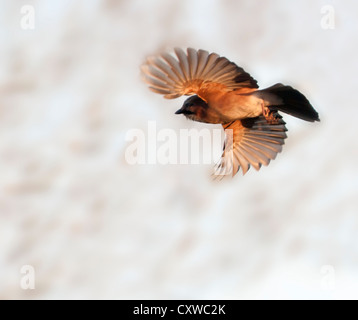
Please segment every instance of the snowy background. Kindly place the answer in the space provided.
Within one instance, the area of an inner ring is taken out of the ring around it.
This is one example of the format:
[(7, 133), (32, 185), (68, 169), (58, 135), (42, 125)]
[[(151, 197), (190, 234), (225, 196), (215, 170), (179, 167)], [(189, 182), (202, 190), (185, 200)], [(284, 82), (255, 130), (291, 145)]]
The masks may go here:
[[(311, 299), (358, 298), (358, 171), (356, 78), (358, 41), (358, 4), (354, 1), (302, 1), (166, 0), (9, 1), (1, 0), (0, 8), (0, 299), (104, 298), (115, 299), (293, 299)], [(140, 80), (139, 67), (147, 55), (176, 46), (202, 48), (227, 57), (246, 69), (264, 87), (280, 82), (294, 86), (307, 96), (320, 114), (321, 122), (313, 124), (285, 116), (289, 135), (282, 153), (268, 166), (257, 172), (252, 169), (243, 177), (239, 174), (229, 182), (213, 183), (209, 176), (211, 165), (128, 165), (124, 156), (128, 143), (124, 139), (129, 129), (138, 128), (147, 131), (148, 121), (156, 121), (157, 128), (200, 128), (205, 126), (173, 115), (185, 98), (169, 101), (151, 92)], [(33, 291), (21, 289), (21, 268), (25, 265), (34, 266), (36, 287)], [(35, 30), (22, 29), (23, 5), (33, 6), (35, 13)], [(320, 25), (325, 15), (321, 11), (326, 4), (334, 7), (335, 28), (326, 30)]]

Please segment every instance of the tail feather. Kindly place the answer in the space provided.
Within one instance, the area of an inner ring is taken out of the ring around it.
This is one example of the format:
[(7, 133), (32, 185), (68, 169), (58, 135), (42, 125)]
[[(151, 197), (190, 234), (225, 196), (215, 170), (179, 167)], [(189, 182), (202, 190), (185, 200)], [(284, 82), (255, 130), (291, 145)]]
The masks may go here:
[(278, 104), (273, 104), (268, 106), (270, 110), (278, 110), (284, 112), (301, 119), (312, 122), (316, 121), (320, 121), (318, 113), (316, 111), (305, 96), (297, 90), (290, 86), (286, 86), (280, 83), (261, 91), (266, 92), (274, 96), (279, 98), (282, 102)]

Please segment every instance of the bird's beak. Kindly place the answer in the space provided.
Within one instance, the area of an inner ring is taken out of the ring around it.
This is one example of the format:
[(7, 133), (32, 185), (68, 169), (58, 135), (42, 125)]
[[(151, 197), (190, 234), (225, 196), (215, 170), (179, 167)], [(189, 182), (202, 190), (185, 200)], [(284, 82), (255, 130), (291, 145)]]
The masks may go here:
[(183, 114), (184, 112), (184, 110), (182, 108), (178, 110), (174, 113), (177, 114)]

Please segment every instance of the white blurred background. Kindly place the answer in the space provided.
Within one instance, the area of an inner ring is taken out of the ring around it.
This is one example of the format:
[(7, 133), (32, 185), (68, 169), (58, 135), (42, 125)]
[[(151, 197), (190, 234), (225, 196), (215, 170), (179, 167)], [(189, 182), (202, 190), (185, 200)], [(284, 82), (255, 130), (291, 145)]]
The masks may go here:
[[(357, 109), (356, 92), (358, 8), (356, 1), (303, 1), (165, 0), (9, 1), (1, 0), (0, 9), (0, 299), (11, 299), (329, 299), (358, 298), (358, 186)], [(146, 56), (175, 46), (201, 48), (227, 57), (246, 69), (264, 87), (280, 82), (294, 86), (307, 96), (320, 114), (321, 122), (313, 124), (285, 116), (289, 132), (283, 151), (270, 165), (257, 172), (252, 169), (243, 178), (241, 172), (229, 182), (212, 183), (209, 175), (211, 167), (200, 165), (128, 165), (124, 157), (128, 129), (139, 128), (146, 132), (148, 121), (156, 121), (157, 128), (195, 128), (208, 127), (173, 115), (185, 99), (167, 100), (151, 92), (140, 80), (139, 67)], [(24, 275), (20, 270), (26, 264), (35, 269), (35, 290), (24, 290), (21, 285)], [(35, 29), (23, 29), (24, 15), (20, 10), (26, 4), (35, 9)], [(322, 8), (330, 4), (334, 10), (334, 29), (322, 29)]]

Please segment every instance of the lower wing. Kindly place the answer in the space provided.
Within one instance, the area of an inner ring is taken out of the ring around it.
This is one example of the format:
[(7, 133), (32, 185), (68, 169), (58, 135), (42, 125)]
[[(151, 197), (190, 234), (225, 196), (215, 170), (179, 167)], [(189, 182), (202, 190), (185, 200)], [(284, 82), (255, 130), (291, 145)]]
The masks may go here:
[(239, 120), (223, 125), (226, 135), (222, 157), (220, 162), (216, 165), (215, 169), (214, 176), (235, 175), (241, 168), (244, 175), (252, 165), (258, 171), (263, 165), (267, 166), (271, 160), (276, 158), (277, 153), (281, 152), (284, 140), (287, 136), (285, 123), (277, 112), (276, 115), (277, 123), (268, 123), (264, 116)]

